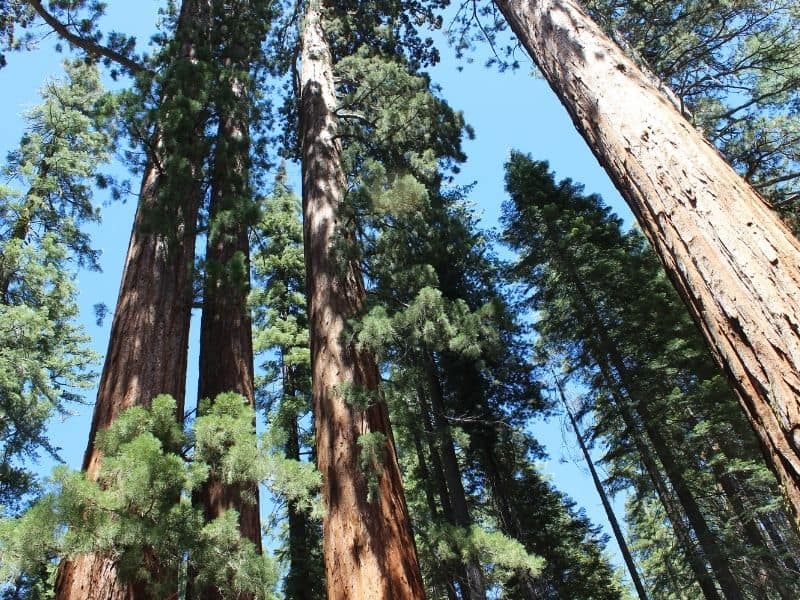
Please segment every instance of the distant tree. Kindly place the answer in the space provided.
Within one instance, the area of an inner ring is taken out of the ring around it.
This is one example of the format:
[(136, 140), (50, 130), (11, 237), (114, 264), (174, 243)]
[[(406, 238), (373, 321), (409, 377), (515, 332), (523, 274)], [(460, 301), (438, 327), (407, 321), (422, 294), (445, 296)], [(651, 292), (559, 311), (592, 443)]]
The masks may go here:
[(0, 402), (0, 505), (13, 511), (36, 486), (28, 461), (44, 451), (57, 458), (57, 450), (46, 438), (47, 421), (58, 414), (68, 415), (70, 402), (81, 401), (81, 389), (93, 385), (92, 365), (99, 359), (89, 348), (89, 338), (76, 323), (78, 313), (75, 276), (79, 267), (97, 269), (97, 251), (92, 248), (85, 226), (99, 221), (99, 211), (93, 200), (93, 185), (105, 182), (99, 169), (108, 161), (113, 134), (111, 126), (114, 102), (101, 86), (97, 69), (79, 62), (65, 62), (65, 80), (49, 82), (42, 90), (42, 103), (26, 113), (27, 128), (19, 147), (10, 154), (2, 172), (7, 182), (0, 186)]
[[(707, 561), (724, 597), (737, 597), (753, 586), (753, 595), (780, 594), (781, 599), (793, 596), (781, 550), (773, 546), (764, 527), (753, 520), (753, 513), (767, 515), (779, 505), (775, 483), (770, 484), (757, 451), (729, 391), (706, 352), (686, 312), (664, 278), (657, 262), (637, 232), (623, 233), (618, 219), (594, 196), (583, 196), (581, 187), (568, 180), (556, 183), (546, 164), (514, 152), (508, 164), (507, 186), (512, 198), (504, 208), (505, 238), (521, 255), (515, 272), (532, 291), (530, 306), (542, 315), (537, 327), (541, 348), (557, 363), (563, 361), (593, 389), (592, 398), (599, 416), (594, 433), (608, 436), (609, 455), (620, 458), (631, 446), (636, 450), (693, 566), (695, 535), (703, 561)], [(684, 515), (672, 514), (669, 490), (661, 490), (661, 472), (678, 500)], [(713, 587), (708, 587), (702, 567), (692, 566), (706, 596), (716, 597)], [(705, 490), (718, 486), (722, 502), (710, 501)], [(687, 537), (678, 530), (684, 517), (694, 533)], [(764, 584), (741, 574), (758, 571)], [(747, 561), (748, 567), (733, 567), (740, 560)], [(658, 463), (650, 466), (649, 453)]]
[[(254, 312), (254, 344), (257, 355), (265, 355), (266, 361), (262, 364), (265, 374), (257, 387), (260, 403), (268, 412), (269, 434), (287, 460), (301, 462), (301, 453), (313, 455), (313, 433), (305, 424), (311, 421), (311, 394), (310, 359), (305, 289), (305, 271), (302, 224), (300, 220), (301, 200), (288, 188), (286, 169), (280, 167), (272, 192), (264, 201), (261, 219), (254, 229), (253, 238), (255, 249), (253, 259), (254, 283), (250, 301)], [(280, 497), (285, 502), (288, 532), (280, 553), (288, 564), (288, 570), (282, 586), (287, 600), (322, 600), (325, 596), (325, 578), (322, 560), (322, 534), (319, 519), (312, 512), (309, 500), (285, 494)]]

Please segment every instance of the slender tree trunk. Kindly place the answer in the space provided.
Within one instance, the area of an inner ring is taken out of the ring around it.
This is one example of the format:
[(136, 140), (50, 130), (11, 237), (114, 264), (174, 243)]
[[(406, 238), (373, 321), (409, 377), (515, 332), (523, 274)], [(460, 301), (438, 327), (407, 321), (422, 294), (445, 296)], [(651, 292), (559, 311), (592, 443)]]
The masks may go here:
[[(568, 275), (582, 306), (587, 331), (592, 331), (596, 339), (590, 348), (593, 360), (600, 366), (610, 388), (623, 397), (618, 400), (624, 406), (629, 405), (639, 415), (641, 424), (659, 460), (708, 561), (726, 600), (739, 600), (741, 596), (738, 584), (732, 572), (727, 556), (720, 552), (718, 540), (711, 530), (687, 483), (670, 444), (662, 432), (660, 425), (650, 412), (649, 401), (651, 391), (641, 389), (627, 367), (617, 347), (603, 326), (603, 321), (589, 292), (583, 282), (567, 249), (557, 245), (561, 265)], [(548, 226), (548, 232), (552, 240), (558, 245), (559, 233), (553, 226)], [(625, 397), (632, 401), (626, 402)]]
[(454, 519), (452, 504), (446, 482), (443, 463), (437, 447), (435, 430), (431, 413), (432, 412), (426, 398), (426, 390), (419, 388), (418, 395), (423, 423), (425, 429), (428, 442), (430, 463), (432, 468), (442, 510), (442, 514), (447, 521), (452, 523)]
[[(472, 520), (470, 516), (453, 439), (446, 420), (443, 395), (440, 380), (434, 358), (432, 354), (428, 353), (423, 359), (430, 392), (433, 421), (442, 452), (442, 459), (447, 486), (452, 504), (453, 523), (468, 530), (472, 525)], [(472, 558), (463, 565), (466, 573), (467, 583), (468, 600), (485, 600), (486, 594), (481, 566), (477, 559)]]
[(795, 513), (800, 518), (800, 264), (800, 244), (756, 192), (743, 181), (614, 42), (607, 37), (574, 0), (494, 0), (511, 27), (570, 114), (575, 125), (630, 206), (666, 268), (667, 272), (697, 321), (715, 357), (730, 380)]
[[(482, 468), (490, 484), (492, 500), (500, 518), (501, 531), (524, 545), (528, 545), (523, 537), (519, 519), (517, 515), (517, 508), (513, 503), (507, 491), (508, 474), (502, 473), (496, 457), (494, 448), (490, 444), (486, 444), (481, 447), (480, 457)], [(518, 573), (519, 586), (518, 590), (523, 600), (538, 600), (545, 596), (545, 592), (538, 592), (535, 579), (527, 571)]]
[[(316, 422), (317, 460), (323, 479), (323, 496), (326, 512), (323, 522), (323, 540), (329, 600), (366, 598), (398, 600), (424, 598), (424, 589), (403, 492), (387, 408), (378, 388), (380, 375), (374, 358), (343, 339), (346, 321), (361, 308), (365, 295), (361, 273), (352, 260), (344, 264), (331, 254), (336, 237), (345, 236), (345, 242), (354, 243), (348, 234), (337, 230), (337, 212), (344, 193), (340, 141), (336, 138), (337, 120), (332, 58), (323, 27), (321, 2), (309, 1), (301, 38), (300, 104), (304, 226), (312, 365), (312, 395)], [(366, 433), (383, 442), (372, 459), (362, 460), (359, 441)], [(361, 406), (347, 400), (348, 389), (370, 396), (369, 406)], [(370, 478), (363, 465), (377, 478), (377, 494), (370, 498)]]
[[(438, 520), (440, 508), (443, 518), (452, 523), (452, 510), (446, 485), (442, 463), (435, 445), (435, 441), (430, 416), (430, 410), (425, 399), (425, 391), (419, 388), (417, 395), (420, 406), (420, 414), (428, 443), (429, 454), (427, 460), (425, 456), (424, 445), (417, 429), (412, 425), (412, 433), (417, 454), (420, 472), (420, 478), (424, 483), (426, 498), (431, 515), (434, 520)], [(443, 563), (437, 571), (444, 583), (448, 600), (457, 600), (457, 595), (453, 577), (450, 576), (451, 570)], [(435, 483), (439, 498), (439, 504), (437, 505), (433, 487)], [(462, 582), (466, 579), (463, 574), (459, 574)], [(433, 473), (427, 468), (430, 461)]]
[[(195, 239), (195, 228), (202, 192), (200, 173), (203, 151), (202, 132), (188, 132), (186, 141), (180, 147), (190, 165), (194, 181), (180, 196), (171, 188), (167, 208), (162, 193), (169, 185), (170, 174), (159, 171), (163, 157), (151, 157), (145, 169), (139, 201), (127, 254), (105, 362), (101, 378), (83, 465), (87, 478), (96, 480), (102, 457), (94, 445), (97, 432), (109, 426), (120, 412), (132, 406), (147, 405), (159, 394), (171, 394), (177, 401), (176, 419), (183, 420)], [(149, 597), (140, 583), (125, 584), (118, 579), (115, 564), (107, 557), (91, 554), (79, 556), (60, 565), (55, 586), (56, 597), (60, 600), (131, 600)], [(177, 36), (186, 40), (181, 46), (181, 59), (194, 62), (203, 16), (207, 9), (206, 0), (185, 0), (181, 8)], [(178, 228), (166, 234), (153, 232), (147, 223), (153, 212), (167, 209)], [(158, 565), (150, 565), (155, 577), (171, 577), (175, 574), (161, 573)], [(158, 152), (164, 150), (158, 133), (154, 145)]]
[[(318, 576), (309, 570), (311, 550), (310, 543), (310, 526), (307, 513), (294, 501), (289, 501), (287, 507), (288, 525), (289, 568), (284, 585), (285, 593), (287, 600), (313, 600), (314, 596), (313, 589), (311, 584)], [(286, 458), (299, 462), (301, 448), (297, 414), (292, 410), (290, 414), (284, 415), (285, 420), (283, 424), (287, 431), (287, 438), (284, 449)], [(293, 397), (298, 393), (292, 368), (283, 361), (284, 349), (282, 353), (282, 392), (284, 398)]]
[(558, 391), (588, 468), (610, 524), (616, 540), (622, 554), (630, 576), (640, 600), (648, 600), (647, 594), (616, 516), (598, 475), (591, 456), (585, 443), (580, 430), (567, 401), (563, 388), (562, 382), (554, 376), (555, 381)]

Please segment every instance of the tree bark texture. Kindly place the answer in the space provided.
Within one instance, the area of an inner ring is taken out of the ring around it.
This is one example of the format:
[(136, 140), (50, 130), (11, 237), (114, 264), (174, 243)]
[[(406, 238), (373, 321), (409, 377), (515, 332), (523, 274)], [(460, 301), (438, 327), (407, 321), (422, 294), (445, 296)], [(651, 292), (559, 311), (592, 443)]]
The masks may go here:
[[(212, 400), (224, 392), (235, 392), (243, 396), (250, 407), (255, 409), (252, 329), (247, 302), (249, 287), (249, 242), (247, 224), (239, 214), (217, 230), (215, 224), (224, 212), (241, 210), (240, 202), (247, 202), (249, 149), (246, 113), (244, 109), (238, 114), (221, 115), (218, 136), (226, 156), (217, 156), (212, 181), (210, 216), (212, 231), (208, 238), (206, 253), (207, 273), (201, 318), (198, 401)], [(257, 481), (245, 486), (225, 484), (213, 471), (197, 493), (207, 523), (231, 510), (239, 512), (239, 527), (241, 535), (261, 550), (261, 533), (258, 498), (259, 494)], [(206, 600), (215, 600), (223, 597), (222, 591), (214, 588), (201, 590), (197, 597)], [(241, 280), (234, 271), (239, 268), (245, 269)]]
[[(177, 229), (171, 236), (153, 232), (144, 225), (149, 211), (158, 210), (163, 188), (169, 175), (160, 171), (161, 161), (152, 156), (146, 166), (127, 254), (105, 362), (100, 381), (83, 467), (88, 479), (97, 479), (102, 456), (94, 445), (97, 432), (109, 426), (120, 412), (132, 406), (148, 406), (154, 397), (160, 394), (171, 394), (177, 401), (177, 419), (182, 422), (183, 416), (197, 216), (202, 193), (199, 176), (202, 160), (199, 136), (190, 136), (198, 140), (195, 147), (185, 147), (186, 156), (197, 176), (194, 184), (178, 198), (173, 198)], [(124, 583), (119, 580), (112, 559), (90, 553), (62, 563), (59, 569), (55, 590), (57, 600), (130, 600), (149, 597), (141, 585)], [(184, 0), (177, 29), (189, 39), (181, 49), (183, 60), (194, 60), (194, 34), (187, 34), (201, 17), (206, 0)], [(157, 133), (154, 148), (161, 149)]]
[[(322, 24), (322, 5), (316, 0), (308, 4), (302, 33), (300, 99), (304, 227), (312, 366), (312, 394), (316, 424), (317, 464), (323, 478), (323, 496), (326, 512), (323, 522), (323, 538), (328, 598), (332, 600), (364, 598), (394, 600), (423, 598), (425, 594), (403, 492), (387, 408), (379, 392), (379, 373), (374, 357), (342, 339), (347, 319), (360, 309), (365, 295), (361, 273), (353, 262), (338, 261), (330, 254), (337, 236), (346, 235), (337, 230), (337, 211), (345, 190), (335, 113), (336, 101), (331, 54)], [(362, 465), (359, 437), (372, 433), (382, 433), (384, 440), (379, 456), (368, 465), (377, 477), (377, 495), (369, 499), (369, 482)], [(346, 391), (348, 387), (372, 397), (367, 407), (348, 401)]]
[(743, 407), (797, 517), (800, 512), (800, 245), (760, 196), (738, 176), (719, 154), (677, 111), (659, 89), (587, 15), (574, 0), (494, 0), (511, 27), (570, 114), (575, 125), (634, 212), (645, 233), (659, 255), (669, 275), (699, 325), (715, 357), (733, 383)]

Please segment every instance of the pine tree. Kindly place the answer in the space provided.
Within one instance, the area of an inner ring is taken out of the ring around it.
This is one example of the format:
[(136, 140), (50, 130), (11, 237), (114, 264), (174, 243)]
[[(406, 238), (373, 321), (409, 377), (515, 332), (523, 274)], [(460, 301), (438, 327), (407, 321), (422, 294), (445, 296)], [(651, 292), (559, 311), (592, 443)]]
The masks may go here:
[(800, 462), (795, 435), (799, 415), (795, 391), (800, 385), (795, 358), (800, 351), (800, 342), (792, 324), (798, 311), (796, 266), (800, 245), (754, 191), (722, 159), (681, 116), (646, 75), (610, 40), (574, 1), (511, 2), (498, 0), (495, 4), (569, 112), (575, 124), (632, 209), (679, 292), (699, 324), (717, 361), (729, 378), (796, 515), (800, 513)]
[[(724, 595), (734, 597), (750, 585), (762, 585), (732, 574), (764, 569), (768, 589), (780, 590), (786, 579), (779, 561), (758, 554), (767, 542), (762, 535), (747, 538), (752, 525), (750, 512), (736, 508), (742, 492), (752, 500), (773, 497), (762, 505), (761, 511), (772, 511), (775, 491), (769, 492), (759, 468), (760, 461), (729, 394), (694, 331), (693, 326), (664, 279), (654, 258), (636, 232), (623, 235), (618, 221), (596, 196), (582, 196), (580, 187), (567, 180), (557, 185), (547, 167), (515, 152), (508, 164), (507, 184), (513, 200), (504, 209), (505, 238), (522, 253), (517, 271), (527, 285), (536, 285), (532, 306), (547, 313), (538, 327), (542, 346), (561, 361), (563, 356), (596, 392), (598, 407), (606, 394), (612, 399), (613, 413), (625, 423), (617, 434), (637, 440), (644, 433), (646, 440), (633, 443), (669, 515), (669, 491), (659, 491), (658, 472), (661, 468), (677, 498)], [(727, 502), (717, 504), (706, 499), (704, 490), (718, 485)], [(603, 409), (596, 430), (608, 430), (607, 409)], [(694, 571), (707, 597), (716, 593), (705, 584), (702, 572)], [(645, 460), (650, 446), (660, 465), (650, 467)], [(748, 568), (731, 568), (738, 556), (747, 557)], [(691, 555), (690, 541), (676, 529), (676, 536)], [(682, 517), (670, 514), (673, 527)], [(742, 549), (733, 550), (738, 538)]]
[(42, 450), (57, 458), (57, 450), (47, 440), (45, 430), (48, 419), (59, 413), (67, 414), (69, 402), (81, 401), (80, 389), (92, 385), (91, 366), (97, 359), (88, 346), (88, 337), (75, 322), (78, 314), (75, 274), (79, 267), (97, 268), (97, 256), (83, 227), (100, 219), (92, 197), (92, 185), (104, 179), (98, 168), (108, 160), (113, 129), (109, 129), (114, 102), (102, 89), (97, 70), (78, 61), (65, 63), (65, 80), (48, 83), (42, 91), (43, 103), (27, 113), (28, 128), (18, 149), (11, 153), (3, 172), (10, 184), (0, 187), (0, 333), (2, 337), (0, 393), (0, 501), (7, 510), (18, 508), (25, 495), (35, 490), (35, 480), (25, 461), (37, 457)]
[[(257, 354), (273, 353), (263, 365), (266, 375), (258, 387), (263, 404), (270, 408), (270, 435), (279, 440), (280, 450), (286, 459), (300, 463), (302, 450), (311, 454), (313, 450), (312, 433), (303, 432), (303, 422), (308, 421), (311, 408), (311, 383), (305, 288), (305, 271), (302, 224), (300, 220), (301, 201), (288, 187), (285, 166), (279, 170), (271, 195), (264, 201), (262, 218), (256, 230), (256, 251), (253, 259), (255, 286), (250, 300), (254, 308), (255, 344)], [(321, 600), (325, 594), (320, 523), (310, 509), (308, 501), (284, 494), (288, 524), (288, 538), (282, 551), (288, 564), (288, 572), (284, 581), (285, 597), (291, 600)], [(277, 392), (269, 393), (270, 386), (277, 386)]]
[[(175, 419), (176, 401), (165, 394), (154, 398), (150, 407), (135, 406), (121, 412), (112, 424), (98, 434), (97, 445), (104, 458), (96, 481), (85, 478), (84, 473), (58, 467), (40, 499), (20, 517), (0, 521), (0, 583), (29, 580), (34, 575), (35, 586), (28, 586), (24, 597), (51, 597), (59, 558), (79, 555), (108, 557), (122, 582), (135, 581), (138, 589), (149, 598), (175, 597), (186, 593), (186, 572), (193, 573), (192, 583), (205, 590), (219, 590), (219, 597), (227, 599), (246, 597), (269, 599), (277, 578), (276, 570), (250, 540), (241, 536), (234, 511), (227, 512), (207, 523), (201, 507), (193, 506), (189, 499), (212, 473), (224, 472), (231, 484), (252, 480), (262, 467), (263, 457), (258, 452), (253, 424), (254, 414), (239, 395), (231, 393), (218, 396), (209, 410), (196, 419), (192, 437), (185, 433)], [(165, 572), (176, 574), (176, 578), (161, 576)]]

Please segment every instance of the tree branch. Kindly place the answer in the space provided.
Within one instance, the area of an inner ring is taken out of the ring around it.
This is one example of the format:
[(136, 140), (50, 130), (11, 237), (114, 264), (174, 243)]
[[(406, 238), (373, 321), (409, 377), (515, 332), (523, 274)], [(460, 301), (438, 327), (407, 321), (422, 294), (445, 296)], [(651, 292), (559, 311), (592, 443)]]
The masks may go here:
[(58, 20), (54, 15), (47, 11), (40, 0), (28, 0), (29, 4), (54, 31), (71, 44), (93, 55), (103, 57), (117, 63), (128, 70), (135, 75), (140, 73), (149, 72), (144, 66), (137, 62), (112, 49), (80, 36), (70, 31), (67, 25)]

